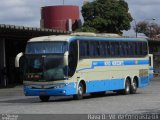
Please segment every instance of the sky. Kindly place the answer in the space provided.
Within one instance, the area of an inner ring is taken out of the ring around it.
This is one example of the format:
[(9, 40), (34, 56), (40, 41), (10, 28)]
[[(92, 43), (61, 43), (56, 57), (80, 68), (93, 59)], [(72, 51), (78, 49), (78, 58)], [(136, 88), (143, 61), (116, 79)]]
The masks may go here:
[[(41, 17), (40, 13), (40, 8), (44, 6), (61, 5), (63, 5), (63, 1), (65, 5), (77, 5), (81, 7), (83, 3), (83, 0), (5, 0), (1, 0), (0, 5), (0, 24), (6, 24), (24, 26), (35, 27), (39, 27), (40, 25), (40, 17)], [(128, 3), (129, 7), (129, 11), (134, 19), (138, 22), (143, 20), (147, 20), (149, 22), (153, 22), (160, 23), (160, 14), (159, 16), (160, 8), (160, 0), (124, 0)], [(134, 31), (132, 30), (128, 33), (133, 34), (134, 34)], [(135, 22), (132, 22), (132, 29), (135, 24)], [(155, 21), (151, 20), (152, 18), (156, 19)], [(91, 1), (93, 0), (89, 0)]]

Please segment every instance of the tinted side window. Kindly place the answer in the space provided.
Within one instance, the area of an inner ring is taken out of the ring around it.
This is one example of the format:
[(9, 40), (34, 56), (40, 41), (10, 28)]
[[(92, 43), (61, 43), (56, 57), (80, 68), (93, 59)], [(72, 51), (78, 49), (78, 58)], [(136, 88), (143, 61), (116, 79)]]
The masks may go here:
[(94, 57), (95, 55), (95, 50), (94, 52), (95, 47), (94, 46), (94, 42), (89, 42), (89, 55), (90, 57)]
[(115, 56), (118, 57), (120, 56), (120, 51), (119, 46), (120, 46), (118, 41), (114, 43), (115, 45), (114, 44), (115, 48)]
[(129, 52), (128, 47), (128, 42), (121, 42), (120, 45), (120, 56), (125, 57), (128, 55), (128, 50)]
[(110, 43), (108, 40), (106, 43), (105, 41), (105, 49), (106, 53), (105, 56), (107, 57), (111, 56)]
[(135, 46), (135, 42), (130, 42), (130, 48), (131, 56), (134, 57), (135, 55), (135, 48), (136, 50)]
[(112, 57), (116, 56), (115, 55), (115, 44), (112, 40), (110, 43), (110, 52)]
[(100, 49), (100, 55), (101, 57), (105, 57), (106, 56), (105, 43), (104, 41), (101, 41), (99, 45)]
[(132, 42), (128, 42), (128, 55), (129, 57), (133, 56), (132, 53), (132, 51), (131, 46)]
[(143, 42), (142, 45), (143, 43), (142, 47), (143, 45), (143, 54), (144, 56), (148, 54), (148, 51), (147, 42)]
[(100, 45), (98, 41), (95, 41), (94, 44), (95, 56), (100, 56)]
[(85, 57), (89, 56), (89, 45), (88, 41), (81, 41), (79, 46), (80, 48), (80, 56), (83, 57), (81, 56)]
[(79, 44), (80, 50), (80, 57), (137, 57), (144, 56), (148, 54), (148, 49), (147, 42), (135, 41), (95, 41), (91, 40), (93, 41), (80, 41), (80, 46)]
[(136, 49), (137, 47), (136, 51), (138, 56), (141, 56), (142, 54), (142, 42), (137, 42), (136, 45)]

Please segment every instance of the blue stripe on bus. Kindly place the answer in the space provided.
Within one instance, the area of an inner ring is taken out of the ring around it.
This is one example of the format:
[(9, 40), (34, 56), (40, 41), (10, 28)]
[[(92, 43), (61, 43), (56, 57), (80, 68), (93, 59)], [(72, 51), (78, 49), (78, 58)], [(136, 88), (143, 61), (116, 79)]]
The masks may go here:
[[(116, 90), (120, 90), (124, 89), (125, 85), (124, 87), (125, 79), (121, 78), (123, 79), (118, 79), (104, 80), (100, 80), (90, 81), (86, 82), (87, 93), (98, 92), (105, 91)], [(149, 77), (147, 76), (143, 76), (145, 77), (140, 77), (139, 81), (137, 82), (139, 82), (139, 86), (137, 87), (141, 88), (144, 87), (148, 85), (150, 81), (149, 82)]]
[(78, 71), (87, 70), (94, 69), (95, 67), (110, 66), (120, 66), (135, 65), (145, 65), (149, 64), (149, 60), (125, 60), (123, 61), (119, 60), (115, 61), (117, 60), (113, 61), (92, 61), (92, 64), (90, 68), (83, 68), (78, 70)]
[(106, 91), (113, 90), (117, 90), (124, 89), (124, 79), (123, 78), (121, 79), (104, 80), (98, 80), (90, 81), (86, 82), (86, 88), (87, 88), (86, 92), (88, 93), (97, 92)]
[[(120, 90), (124, 89), (124, 87), (125, 79), (123, 78), (119, 79), (103, 80), (98, 80), (86, 81), (86, 93), (98, 92), (105, 91), (116, 90)], [(75, 95), (76, 93), (76, 89), (77, 87), (75, 87), (75, 83), (73, 82), (71, 83), (66, 86), (62, 88), (45, 89), (35, 89), (24, 87), (24, 92), (26, 96), (39, 96), (43, 95), (56, 96), (62, 96)], [(149, 82), (148, 76), (143, 76), (145, 77), (140, 77), (139, 82), (138, 82), (139, 84), (139, 88), (144, 87), (148, 85), (150, 81)], [(76, 85), (77, 86), (77, 82)]]

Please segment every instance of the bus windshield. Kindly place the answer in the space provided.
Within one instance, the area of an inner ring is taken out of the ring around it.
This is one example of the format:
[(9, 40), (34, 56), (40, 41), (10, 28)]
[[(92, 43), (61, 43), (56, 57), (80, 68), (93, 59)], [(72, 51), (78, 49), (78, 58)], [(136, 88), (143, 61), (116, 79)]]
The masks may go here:
[(66, 50), (67, 52), (67, 42), (61, 42), (55, 41), (53, 42), (28, 42), (26, 48), (26, 54), (53, 54), (53, 53), (57, 54), (62, 53), (60, 54), (65, 53)]
[(27, 81), (50, 81), (61, 80), (65, 80), (66, 77), (68, 73), (67, 70), (67, 66), (65, 65), (64, 56), (62, 55), (27, 55), (26, 58), (26, 63), (25, 68), (26, 66), (25, 73), (26, 77), (25, 77)]

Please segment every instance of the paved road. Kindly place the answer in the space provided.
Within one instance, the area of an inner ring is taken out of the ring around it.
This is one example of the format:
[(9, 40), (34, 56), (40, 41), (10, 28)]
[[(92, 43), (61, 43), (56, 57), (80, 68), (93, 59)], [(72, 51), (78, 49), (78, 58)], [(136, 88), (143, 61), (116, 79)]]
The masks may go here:
[(147, 87), (142, 89), (138, 89), (138, 90), (137, 94), (124, 96), (126, 95), (118, 95), (114, 93), (107, 93), (105, 96), (97, 97), (86, 96), (83, 100), (77, 101), (78, 100), (73, 100), (72, 97), (51, 97), (51, 100), (48, 102), (40, 102), (39, 98), (37, 97), (26, 97), (24, 96), (22, 91), (22, 87), (18, 87), (9, 89), (0, 89), (0, 114), (4, 113), (13, 114), (24, 114), (22, 113), (29, 114), (64, 114), (62, 113), (69, 114), (74, 114), (79, 113), (77, 114), (83, 113), (87, 114), (100, 113), (109, 113), (107, 114), (123, 113), (127, 114), (134, 113), (160, 113), (160, 79), (154, 79), (153, 81), (152, 79), (150, 86)]

